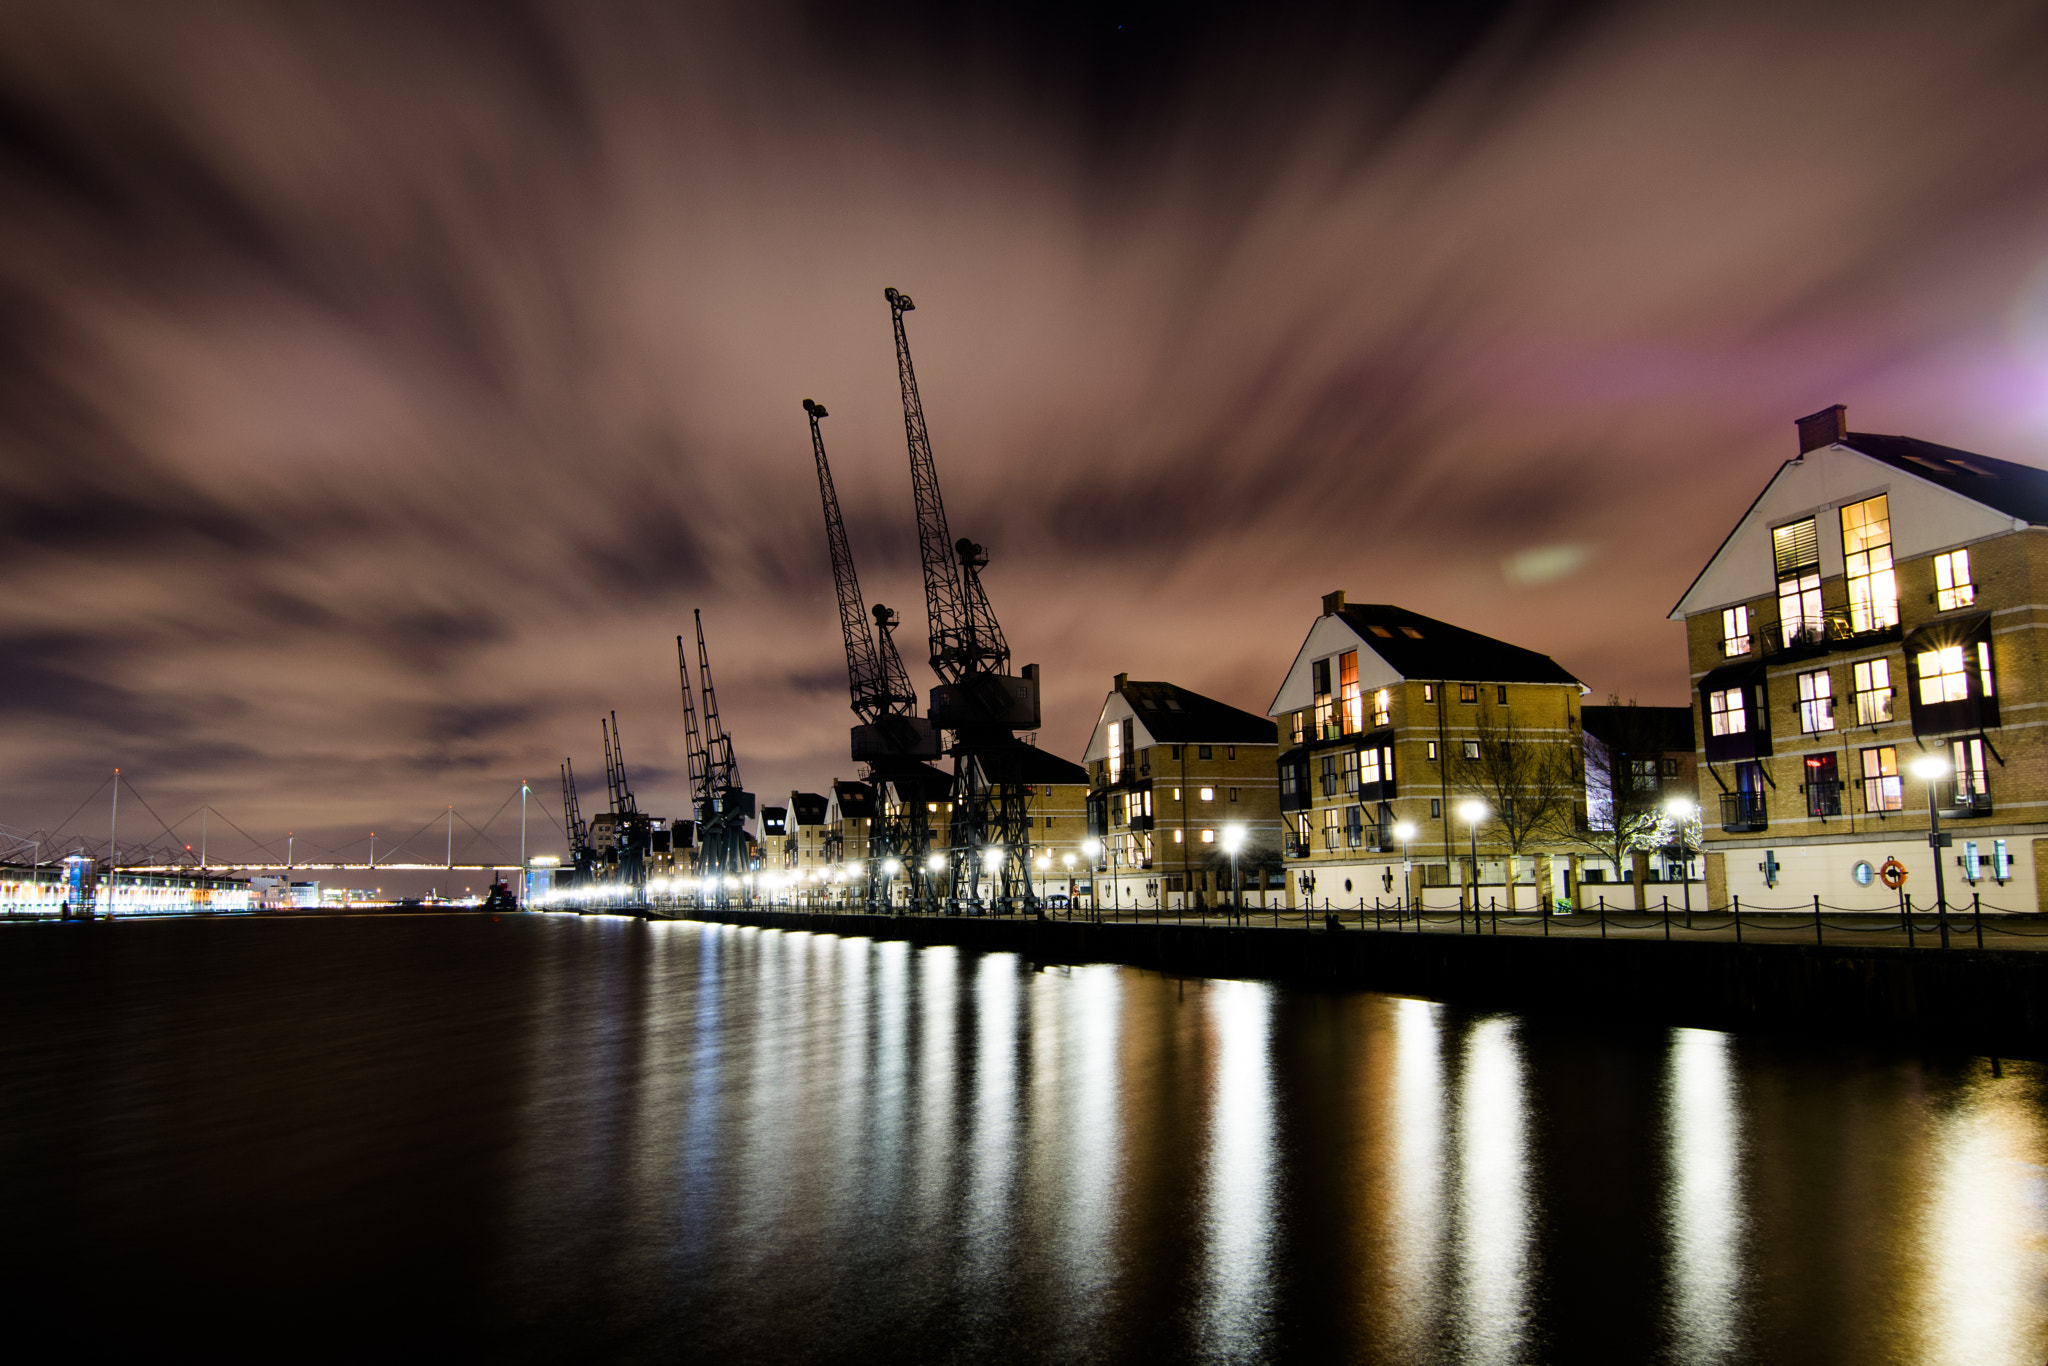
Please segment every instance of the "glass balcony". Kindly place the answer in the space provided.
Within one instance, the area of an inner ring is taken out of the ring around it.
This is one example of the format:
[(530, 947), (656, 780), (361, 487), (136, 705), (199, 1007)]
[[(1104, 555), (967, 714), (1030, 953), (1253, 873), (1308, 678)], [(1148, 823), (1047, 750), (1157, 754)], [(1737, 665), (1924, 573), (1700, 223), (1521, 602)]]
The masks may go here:
[(1765, 794), (1760, 791), (1740, 791), (1720, 794), (1722, 829), (1728, 833), (1740, 833), (1760, 831), (1767, 828)]

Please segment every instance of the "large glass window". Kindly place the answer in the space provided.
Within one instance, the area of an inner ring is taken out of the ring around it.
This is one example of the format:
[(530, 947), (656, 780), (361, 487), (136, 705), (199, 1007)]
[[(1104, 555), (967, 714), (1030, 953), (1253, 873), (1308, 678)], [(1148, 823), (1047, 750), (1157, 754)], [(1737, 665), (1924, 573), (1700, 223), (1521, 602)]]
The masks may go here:
[(1898, 596), (1893, 565), (1887, 496), (1881, 495), (1842, 507), (1840, 511), (1852, 630), (1860, 632), (1892, 627), (1898, 623)]
[(1324, 810), (1324, 845), (1327, 850), (1336, 850), (1339, 846), (1339, 823), (1340, 813), (1337, 807), (1331, 807)]
[(1391, 692), (1385, 688), (1376, 690), (1373, 696), (1373, 724), (1376, 728), (1387, 726), (1390, 722)]
[(1853, 677), (1858, 725), (1873, 725), (1890, 722), (1892, 718), (1892, 685), (1889, 674), (1889, 662), (1883, 658), (1855, 664), (1853, 668)]
[(1831, 685), (1831, 673), (1827, 670), (1820, 670), (1798, 675), (1801, 728), (1803, 732), (1814, 733), (1833, 730), (1835, 726)]
[(1876, 812), (1900, 810), (1903, 806), (1903, 789), (1898, 769), (1896, 748), (1890, 745), (1861, 750), (1866, 811)]
[(1724, 655), (1733, 657), (1748, 653), (1753, 648), (1750, 633), (1749, 610), (1746, 605), (1723, 609), (1723, 643)]
[(1312, 683), (1314, 694), (1314, 714), (1315, 736), (1319, 739), (1329, 738), (1334, 733), (1335, 709), (1332, 693), (1331, 659), (1324, 659), (1312, 662)]
[(1935, 556), (1937, 610), (1946, 611), (1974, 604), (1974, 592), (1967, 548)]
[(1917, 661), (1919, 677), (1919, 700), (1922, 706), (1964, 700), (1969, 696), (1968, 658), (1965, 645), (1951, 645), (1919, 653)]
[(1774, 554), (1778, 583), (1780, 625), (1783, 641), (1788, 647), (1802, 640), (1819, 639), (1825, 632), (1822, 612), (1816, 520), (1810, 518), (1773, 530)]
[(1343, 772), (1343, 787), (1345, 792), (1352, 794), (1357, 792), (1360, 779), (1360, 757), (1357, 751), (1348, 751), (1342, 756)]
[(1988, 791), (1985, 760), (1986, 752), (1983, 738), (1971, 738), (1953, 741), (1951, 745), (1951, 760), (1956, 791), (1961, 794), (1985, 795)]
[(1742, 733), (1748, 728), (1742, 688), (1734, 688), (1708, 693), (1710, 734), (1717, 736)]
[(1842, 787), (1838, 777), (1837, 759), (1834, 754), (1808, 755), (1804, 761), (1808, 816), (1821, 817), (1841, 815), (1840, 793)]
[[(1360, 779), (1362, 784), (1370, 786), (1392, 778), (1392, 751), (1375, 747), (1362, 751), (1360, 758)], [(1385, 758), (1384, 766), (1382, 760), (1383, 754)]]
[(1358, 655), (1356, 651), (1347, 651), (1339, 656), (1339, 682), (1341, 702), (1343, 734), (1353, 734), (1363, 730), (1362, 702), (1358, 676)]
[(1123, 758), (1123, 734), (1121, 722), (1112, 722), (1108, 731), (1108, 753), (1107, 758), (1108, 780), (1113, 783), (1119, 781), (1122, 772)]

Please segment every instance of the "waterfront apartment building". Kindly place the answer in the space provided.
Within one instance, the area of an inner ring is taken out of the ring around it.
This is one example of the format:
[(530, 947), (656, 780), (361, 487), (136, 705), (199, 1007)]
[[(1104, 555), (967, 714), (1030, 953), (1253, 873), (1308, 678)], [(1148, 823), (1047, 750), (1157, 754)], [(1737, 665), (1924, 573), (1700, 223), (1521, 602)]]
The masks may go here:
[[(1906, 892), (1921, 906), (1934, 901), (1933, 855), (1943, 858), (1949, 898), (2007, 910), (2047, 909), (2036, 861), (2048, 848), (2048, 680), (2043, 660), (2048, 618), (2048, 472), (1907, 437), (1850, 432), (1840, 405), (1799, 420), (1799, 453), (1778, 470), (1670, 613), (1685, 624), (1696, 700), (1708, 890), (1716, 904), (1738, 895), (1746, 907), (1837, 906), (1888, 910), (1899, 900), (1880, 880), (1888, 858), (1907, 870)], [(1930, 795), (1953, 845), (1932, 852), (1927, 841)], [(1925, 757), (1947, 770), (1932, 779), (1915, 773), (1915, 760)]]
[[(1693, 823), (1671, 812), (1674, 800), (1696, 809), (1699, 780), (1692, 708), (1685, 706), (1647, 706), (1616, 701), (1604, 706), (1584, 705), (1580, 713), (1585, 772), (1585, 823), (1574, 880), (1590, 884), (1629, 884), (1633, 891), (1620, 897), (1601, 889), (1609, 905), (1648, 907), (1650, 886), (1699, 880)], [(1675, 899), (1685, 893), (1667, 888)]]
[(793, 790), (789, 795), (780, 863), (783, 870), (814, 880), (825, 870), (829, 830), (827, 818), (830, 801), (825, 795)]
[(1245, 836), (1237, 870), (1249, 897), (1277, 877), (1282, 834), (1275, 763), (1278, 747), (1273, 721), (1170, 683), (1135, 681), (1118, 673), (1086, 748), (1087, 835), (1103, 844), (1095, 858), (1094, 903), (1148, 909), (1214, 905), (1231, 891), (1231, 864), (1225, 846), (1225, 831), (1242, 825)]
[[(1518, 884), (1523, 908), (1570, 893), (1570, 858), (1554, 838), (1560, 824), (1583, 821), (1583, 778), (1579, 726), (1583, 684), (1549, 657), (1392, 605), (1349, 605), (1342, 591), (1329, 594), (1268, 709), (1279, 725), (1279, 805), (1285, 825), (1289, 899), (1337, 908), (1424, 894), (1425, 888), (1471, 883), (1476, 846), (1478, 885)], [(1475, 828), (1458, 814), (1467, 801), (1481, 802), (1486, 812)], [(1404, 823), (1415, 832), (1405, 847), (1396, 833)]]

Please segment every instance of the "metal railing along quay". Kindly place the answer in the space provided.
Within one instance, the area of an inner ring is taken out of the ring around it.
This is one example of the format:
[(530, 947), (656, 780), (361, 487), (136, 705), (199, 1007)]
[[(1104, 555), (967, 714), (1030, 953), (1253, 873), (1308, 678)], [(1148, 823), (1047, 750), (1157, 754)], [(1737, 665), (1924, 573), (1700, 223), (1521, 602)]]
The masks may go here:
[[(1673, 906), (1668, 897), (1649, 909), (1609, 907), (1602, 897), (1592, 906), (1545, 914), (1533, 908), (1506, 909), (1493, 897), (1481, 908), (1431, 909), (1397, 901), (1360, 899), (1348, 906), (1326, 900), (1321, 906), (1120, 907), (1045, 909), (1045, 919), (1079, 923), (1252, 929), (1267, 928), (1330, 933), (1364, 930), (1380, 932), (1724, 941), (1765, 944), (1866, 944), (1918, 949), (1960, 947), (2025, 950), (2048, 948), (2048, 916), (1986, 905), (1975, 895), (1967, 905), (1917, 905), (1903, 896), (1897, 912), (1830, 906), (1818, 900), (1787, 906), (1743, 904), (1739, 898), (1717, 907)], [(980, 919), (999, 921), (1031, 918), (1030, 914), (935, 912), (904, 907), (782, 906), (763, 903), (745, 909), (939, 920)]]

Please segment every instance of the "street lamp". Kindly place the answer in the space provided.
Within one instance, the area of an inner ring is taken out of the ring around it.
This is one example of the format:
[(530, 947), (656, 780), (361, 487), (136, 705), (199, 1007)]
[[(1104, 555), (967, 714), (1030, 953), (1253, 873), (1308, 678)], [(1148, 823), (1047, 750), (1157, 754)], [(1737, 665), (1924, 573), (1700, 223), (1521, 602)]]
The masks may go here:
[(1246, 829), (1240, 822), (1223, 826), (1221, 837), (1223, 846), (1231, 861), (1233, 882), (1233, 911), (1242, 914), (1241, 881), (1239, 875), (1239, 855), (1246, 838)]
[[(1471, 857), (1471, 880), (1474, 928), (1476, 933), (1478, 918), (1478, 899), (1479, 875), (1476, 850), (1476, 827), (1488, 814), (1488, 808), (1479, 800), (1467, 800), (1460, 805), (1458, 815), (1468, 823)], [(1463, 902), (1461, 896), (1461, 933), (1463, 929)]]
[(1412, 857), (1410, 846), (1412, 840), (1416, 833), (1416, 828), (1412, 823), (1404, 821), (1396, 824), (1394, 831), (1395, 837), (1402, 843), (1404, 858), (1404, 903), (1408, 902), (1413, 896), (1412, 879)]
[(1951, 838), (1940, 831), (1936, 795), (1936, 783), (1950, 772), (1948, 762), (1936, 754), (1925, 754), (1912, 762), (1911, 771), (1926, 783), (1930, 824), (1928, 840), (1934, 865), (1938, 920), (1941, 948), (1950, 947), (1945, 898), (1943, 850), (1951, 844)]
[(1676, 823), (1671, 847), (1677, 849), (1680, 861), (1686, 924), (1690, 928), (1690, 843), (1685, 837), (1685, 825), (1697, 814), (1697, 804), (1685, 796), (1675, 796), (1667, 801), (1665, 809), (1669, 817)]
[[(1106, 849), (1110, 852), (1112, 863), (1114, 847), (1098, 837), (1091, 836), (1084, 841), (1082, 848), (1089, 858), (1091, 869), (1091, 888), (1096, 885), (1095, 873), (1100, 870), (1099, 865)], [(1092, 892), (1091, 897), (1095, 909), (1099, 914), (1100, 892)], [(1111, 890), (1113, 899), (1117, 894), (1114, 872), (1111, 870)]]

